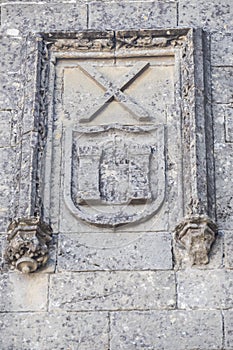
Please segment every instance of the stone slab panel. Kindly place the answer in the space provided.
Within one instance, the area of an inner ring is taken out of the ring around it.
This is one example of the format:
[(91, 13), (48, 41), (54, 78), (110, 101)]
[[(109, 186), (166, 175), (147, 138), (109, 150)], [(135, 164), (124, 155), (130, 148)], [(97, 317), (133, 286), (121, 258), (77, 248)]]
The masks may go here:
[(143, 29), (147, 28), (168, 27), (173, 27), (177, 25), (176, 14), (176, 4), (173, 2), (155, 1), (153, 2), (145, 2), (115, 3), (110, 3), (96, 2), (90, 4), (89, 17), (89, 28), (100, 29), (100, 30), (107, 29), (126, 29), (139, 28)]
[(61, 274), (51, 275), (50, 294), (50, 310), (86, 311), (97, 310), (110, 310), (155, 309), (169, 309), (174, 308), (176, 300), (174, 273), (166, 271), (148, 272), (136, 272), (118, 271), (114, 272), (60, 273)]
[(197, 308), (204, 309), (210, 309), (228, 308), (233, 307), (233, 300), (232, 296), (233, 292), (233, 286), (232, 281), (233, 275), (233, 271), (215, 270), (206, 271), (198, 270), (194, 270), (188, 269), (185, 271), (181, 271), (177, 273), (177, 283), (178, 303), (178, 307), (182, 309), (186, 309), (190, 308), (197, 309)]
[(232, 103), (233, 101), (233, 67), (214, 67), (212, 71), (212, 85), (213, 101), (219, 103)]
[(7, 36), (0, 37), (0, 46), (1, 57), (0, 74), (0, 109), (8, 110), (16, 107), (22, 108), (22, 73), (23, 67), (22, 60), (25, 53), (24, 48), (25, 50), (24, 42), (21, 38), (17, 38), (5, 35)]
[(159, 350), (163, 349), (170, 350), (192, 350), (220, 349), (222, 344), (222, 328), (221, 313), (218, 311), (148, 311), (144, 312), (124, 312), (112, 313), (111, 318), (111, 339), (110, 337), (111, 350), (140, 350), (138, 349)]
[(179, 19), (178, 26), (201, 27), (210, 30), (215, 30), (221, 28), (227, 31), (233, 25), (232, 6), (232, 0), (217, 1), (219, 0), (203, 0), (199, 1), (193, 0), (188, 1), (184, 0), (179, 0)]
[(107, 334), (109, 325), (107, 313), (99, 312), (91, 313), (57, 313), (53, 314), (43, 313), (13, 313), (1, 314), (0, 321), (1, 336), (0, 337), (0, 346), (1, 350), (51, 350), (88, 350), (92, 349), (99, 350), (108, 350), (108, 336)]
[(22, 35), (29, 32), (37, 32), (41, 31), (45, 32), (54, 31), (67, 31), (85, 29), (87, 24), (87, 8), (85, 4), (58, 4), (54, 3), (50, 4), (41, 3), (35, 4), (29, 4), (6, 4), (2, 6), (2, 28), (7, 34), (13, 31), (18, 31), (19, 35)]
[(211, 61), (212, 65), (221, 66), (232, 66), (233, 64), (233, 37), (232, 33), (228, 32), (230, 33), (213, 33), (211, 36)]
[(58, 271), (80, 271), (103, 270), (139, 270), (172, 269), (171, 236), (169, 233), (155, 233), (112, 233), (102, 233), (76, 234), (68, 235), (62, 234), (59, 236), (58, 267)]
[(48, 276), (44, 274), (43, 275), (39, 274), (24, 275), (19, 273), (10, 273), (1, 275), (0, 288), (0, 312), (19, 311), (45, 311), (47, 307), (48, 278)]

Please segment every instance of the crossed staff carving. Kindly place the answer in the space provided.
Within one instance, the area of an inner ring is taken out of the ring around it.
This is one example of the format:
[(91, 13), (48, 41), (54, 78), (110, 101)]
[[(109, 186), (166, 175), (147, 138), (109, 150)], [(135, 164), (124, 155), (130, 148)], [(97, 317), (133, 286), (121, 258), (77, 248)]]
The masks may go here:
[(123, 92), (126, 88), (130, 85), (149, 67), (149, 63), (139, 62), (134, 65), (130, 71), (125, 74), (115, 83), (112, 82), (101, 73), (94, 67), (83, 63), (79, 65), (80, 69), (88, 76), (96, 82), (105, 89), (105, 94), (98, 99), (98, 105), (90, 109), (85, 115), (85, 117), (80, 118), (80, 122), (88, 122), (94, 119), (99, 112), (105, 108), (107, 103), (109, 103), (114, 100), (119, 102), (128, 110), (132, 113), (134, 118), (135, 118), (139, 121), (147, 121), (151, 120), (151, 116), (145, 108), (132, 98)]

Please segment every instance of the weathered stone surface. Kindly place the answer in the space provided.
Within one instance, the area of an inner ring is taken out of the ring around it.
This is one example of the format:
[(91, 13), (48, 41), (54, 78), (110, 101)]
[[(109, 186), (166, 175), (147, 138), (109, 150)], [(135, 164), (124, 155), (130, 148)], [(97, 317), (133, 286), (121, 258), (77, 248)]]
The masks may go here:
[[(224, 253), (223, 252), (224, 238), (222, 232), (218, 232), (218, 233), (212, 246), (209, 255), (209, 260), (208, 264), (204, 265), (199, 265), (198, 268), (203, 270), (210, 269), (218, 269), (223, 267), (223, 257)], [(175, 268), (177, 269), (181, 269), (190, 268), (190, 257), (187, 251), (179, 244), (174, 244), (173, 249), (174, 258), (175, 262)]]
[(225, 229), (231, 230), (233, 223), (233, 214), (232, 210), (233, 206), (233, 197), (231, 191), (232, 186), (233, 182), (232, 175), (233, 169), (233, 165), (231, 160), (233, 155), (233, 145), (230, 143), (215, 143), (215, 157), (216, 195), (216, 199), (217, 207), (216, 205), (218, 222), (220, 228)]
[(214, 149), (215, 147), (215, 167), (216, 189), (216, 204), (218, 223), (219, 227), (223, 229), (231, 230), (233, 223), (233, 218), (232, 211), (233, 205), (231, 189), (232, 187), (232, 177), (231, 175), (233, 170), (232, 165), (231, 159), (233, 155), (233, 148), (232, 144), (233, 138), (232, 120), (233, 114), (233, 109), (231, 104), (214, 104), (213, 107), (215, 138)]
[[(146, 231), (167, 230), (170, 223), (167, 214), (175, 221), (182, 212), (182, 204), (178, 206), (173, 204), (182, 201), (181, 177), (187, 186), (183, 187), (184, 211), (203, 212), (211, 201), (205, 197), (209, 189), (209, 180), (205, 156), (205, 140), (208, 144), (207, 135), (211, 135), (211, 125), (205, 134), (204, 119), (197, 119), (205, 113), (201, 90), (204, 86), (203, 77), (204, 67), (200, 66), (194, 76), (193, 57), (193, 44), (197, 45), (194, 58), (202, 60), (201, 43), (203, 38), (201, 32), (184, 29), (167, 31), (133, 31), (116, 33), (117, 51), (104, 51), (100, 40), (101, 59), (97, 57), (93, 62), (93, 41), (98, 33), (89, 32), (82, 43), (62, 38), (59, 45), (59, 36), (52, 51), (61, 50), (56, 54), (60, 57), (55, 90), (55, 107), (57, 118), (54, 129), (63, 128), (64, 132), (59, 158), (53, 162), (52, 171), (58, 174), (62, 165), (61, 180), (61, 188), (50, 196), (54, 202), (58, 202), (58, 191), (64, 192), (59, 198), (61, 202), (59, 232), (93, 231), (90, 225), (82, 228), (79, 219), (97, 226), (114, 226), (148, 220), (144, 227)], [(184, 166), (188, 173), (181, 174), (180, 154), (181, 142), (178, 131), (180, 126), (173, 106), (176, 92), (174, 88), (175, 71), (179, 69), (177, 61), (172, 61), (170, 53), (174, 45), (182, 49), (183, 44), (187, 50), (183, 52), (182, 71), (189, 72), (182, 79), (184, 105), (180, 110), (184, 111), (183, 120), (189, 120), (189, 114), (192, 109), (192, 123), (186, 123), (184, 135), (189, 146), (191, 137), (198, 133), (191, 146), (183, 150), (185, 154)], [(201, 87), (196, 95), (190, 87), (195, 79)], [(83, 59), (66, 62), (66, 55), (78, 55)], [(117, 58), (123, 53), (131, 58), (136, 49), (139, 59)], [(167, 146), (163, 134), (163, 124), (168, 130)], [(161, 47), (170, 54), (161, 59), (160, 52)], [(168, 160), (166, 177), (164, 177), (164, 157)], [(194, 177), (198, 184), (193, 186), (188, 182)], [(198, 155), (190, 152), (195, 143)], [(141, 232), (143, 228), (136, 225), (132, 230)], [(148, 50), (153, 50), (153, 54), (147, 62)], [(154, 122), (154, 127), (148, 124), (149, 119)], [(195, 115), (195, 103), (198, 109), (198, 116)], [(189, 203), (195, 203), (191, 209)], [(128, 226), (124, 231), (131, 230)], [(91, 60), (86, 59), (90, 54)], [(87, 177), (86, 172), (92, 175)], [(177, 191), (172, 189), (177, 186)]]
[(2, 313), (0, 319), (0, 328), (1, 330), (0, 345), (1, 350), (8, 350), (12, 349), (23, 350), (51, 350), (56, 349), (61, 350), (67, 349), (91, 350), (89, 349), (101, 350), (108, 349), (108, 314), (103, 312), (81, 313), (65, 313), (61, 312), (57, 313), (38, 313)]
[(233, 247), (233, 232), (231, 231), (224, 231), (224, 248), (225, 258), (224, 256), (225, 266), (227, 268), (233, 268), (233, 253), (232, 255)]
[(13, 176), (12, 167), (15, 161), (15, 156), (14, 151), (10, 148), (1, 148), (0, 151), (0, 172), (1, 176), (0, 193), (0, 201), (1, 205), (0, 212), (0, 232), (5, 232), (9, 221), (9, 209), (11, 202), (12, 186)]
[(224, 334), (225, 340), (224, 345), (224, 349), (228, 350), (232, 350), (233, 348), (233, 331), (232, 333), (233, 325), (233, 310), (225, 310), (224, 312), (223, 310), (224, 324)]
[(219, 66), (232, 66), (233, 64), (233, 36), (231, 32), (227, 32), (229, 33), (213, 33), (211, 36), (211, 47), (212, 51), (211, 54), (212, 58), (211, 62), (214, 67), (214, 65)]
[(3, 248), (5, 240), (5, 235), (1, 233), (0, 236), (0, 273), (2, 272), (3, 268), (3, 250), (4, 252)]
[(229, 106), (225, 106), (225, 112), (224, 110), (225, 120), (225, 138), (226, 142), (233, 142), (233, 105), (227, 105)]
[[(0, 299), (2, 313), (0, 319), (0, 350), (7, 350), (72, 350), (107, 350), (134, 349), (211, 350), (223, 349), (223, 332), (225, 327), (225, 349), (233, 350), (232, 326), (232, 310), (223, 311), (226, 325), (222, 324), (220, 311), (200, 310), (186, 310), (192, 308), (232, 308), (232, 232), (233, 224), (232, 175), (233, 139), (232, 116), (233, 89), (232, 84), (232, 0), (148, 1), (111, 0), (105, 1), (82, 0), (78, 1), (69, 0), (18, 1), (4, 0), (2, 7), (3, 32), (8, 34), (0, 51), (3, 65), (0, 100), (0, 108), (4, 109), (0, 123), (0, 148), (13, 146), (9, 115), (18, 120), (19, 128), (25, 135), (22, 145), (22, 166), (15, 162), (10, 148), (0, 151), (0, 171), (2, 182), (0, 189), (0, 215), (2, 222), (0, 226), (4, 239), (9, 217), (16, 217), (9, 213), (8, 207), (20, 206), (27, 214), (34, 210), (29, 194), (39, 187), (31, 188), (39, 178), (31, 173), (37, 164), (37, 157), (33, 157), (34, 140), (36, 125), (33, 117), (38, 105), (34, 103), (36, 90), (38, 98), (42, 95), (44, 86), (36, 87), (37, 47), (29, 44), (26, 51), (23, 41), (17, 36), (39, 31), (75, 31), (88, 26), (94, 28), (133, 28), (176, 27), (200, 27), (212, 32), (213, 96), (215, 101), (214, 114), (217, 203), (217, 214), (220, 227), (228, 230), (219, 235), (210, 255), (210, 263), (199, 270), (187, 270), (178, 272), (178, 306), (185, 310), (153, 311), (153, 308), (174, 308), (175, 284), (173, 271), (132, 271), (136, 270), (172, 269), (170, 234), (164, 233), (172, 230), (183, 214), (183, 188), (194, 188), (199, 184), (189, 181), (197, 175), (187, 171), (187, 162), (182, 162), (183, 151), (181, 143), (190, 148), (187, 158), (193, 157), (194, 169), (197, 159), (201, 170), (205, 165), (205, 155), (211, 154), (211, 147), (206, 150), (204, 145), (202, 123), (206, 124), (207, 135), (212, 128), (201, 107), (200, 98), (197, 106), (198, 123), (192, 129), (185, 129), (192, 120), (191, 98), (181, 110), (186, 111), (185, 118), (187, 124), (179, 122), (181, 115), (177, 108), (182, 98), (178, 86), (184, 87), (183, 95), (192, 93), (193, 80), (187, 79), (186, 74), (192, 77), (192, 50), (183, 51), (179, 57), (190, 55), (190, 62), (173, 73), (174, 60), (163, 54), (169, 41), (159, 38), (144, 37), (141, 43), (146, 46), (147, 58), (150, 45), (158, 44), (160, 52), (160, 64), (155, 58), (155, 66), (159, 66), (166, 56), (164, 67), (156, 69), (157, 80), (153, 83), (152, 74), (148, 74), (141, 89), (137, 90), (137, 78), (126, 92), (130, 94), (143, 105), (148, 104), (158, 123), (169, 123), (165, 130), (166, 194), (162, 210), (148, 221), (113, 229), (92, 226), (77, 220), (63, 202), (63, 190), (62, 145), (63, 131), (70, 122), (63, 113), (63, 105), (56, 105), (63, 93), (53, 95), (57, 100), (51, 102), (52, 117), (48, 129), (56, 131), (51, 138), (55, 145), (48, 163), (53, 159), (56, 165), (52, 177), (47, 171), (45, 193), (53, 198), (52, 206), (47, 200), (45, 208), (47, 217), (54, 225), (59, 237), (58, 274), (56, 268), (56, 242), (54, 242), (51, 264), (29, 281), (25, 281), (22, 275), (6, 274), (6, 265), (0, 286), (3, 295)], [(196, 93), (203, 97), (203, 81), (199, 78), (203, 73), (202, 52), (195, 62), (198, 74)], [(51, 277), (51, 309), (59, 309), (58, 313), (46, 313), (47, 301), (47, 280)], [(76, 95), (73, 101), (65, 96), (66, 102), (73, 103), (79, 95), (75, 89), (76, 77), (72, 72), (66, 80), (75, 83), (70, 85), (70, 91)], [(122, 42), (121, 55), (128, 45), (132, 48), (141, 39), (136, 36)], [(122, 110), (116, 103), (108, 115), (122, 118)], [(77, 312), (73, 310), (95, 310), (110, 310), (112, 321), (109, 327), (107, 312)], [(72, 110), (75, 122), (82, 106), (79, 102)], [(83, 106), (93, 105), (86, 90)], [(20, 190), (20, 198), (11, 190), (13, 181)], [(131, 56), (125, 66), (138, 62), (138, 57)], [(20, 160), (21, 139), (18, 132), (17, 151)], [(197, 200), (190, 195), (188, 205), (195, 206)], [(174, 40), (170, 52), (180, 50)], [(66, 60), (65, 65), (80, 61), (75, 55), (75, 60)], [(145, 87), (151, 86), (151, 103)], [(168, 69), (171, 73), (164, 80), (160, 79)], [(90, 272), (101, 269), (116, 270), (115, 274), (108, 271)], [(107, 52), (103, 49), (100, 53), (99, 63)], [(80, 78), (81, 73), (77, 80), (87, 87), (88, 83)], [(118, 71), (113, 69), (112, 76), (117, 79)], [(107, 112), (98, 124), (106, 122)], [(129, 311), (127, 309), (140, 308), (141, 312)], [(193, 142), (196, 132), (200, 142)], [(180, 139), (181, 124), (185, 132)], [(67, 122), (58, 130), (59, 122)], [(178, 93), (174, 100), (173, 93), (177, 88)], [(206, 192), (202, 190), (198, 194), (204, 197)], [(120, 46), (118, 33), (115, 42)], [(70, 274), (64, 271), (83, 271)], [(213, 106), (209, 93), (206, 97)], [(188, 174), (183, 182), (182, 173)], [(223, 236), (225, 259), (222, 249)], [(201, 39), (196, 45), (199, 51)], [(29, 63), (25, 74), (25, 62)], [(111, 329), (111, 345), (108, 338)], [(22, 111), (25, 116), (21, 125)], [(67, 57), (73, 56), (69, 49)], [(51, 81), (49, 95), (53, 89)], [(56, 275), (47, 276), (48, 271)], [(111, 74), (106, 67), (105, 74)], [(38, 73), (47, 76), (43, 70)], [(96, 57), (90, 60), (97, 63)], [(187, 268), (185, 264), (178, 268)], [(97, 98), (93, 92), (95, 103)], [(188, 138), (184, 137), (188, 130)], [(226, 273), (223, 268), (230, 269)], [(115, 313), (119, 309), (124, 311)]]
[(178, 307), (182, 309), (197, 308), (206, 309), (210, 309), (229, 308), (233, 307), (233, 301), (232, 297), (233, 289), (232, 281), (233, 275), (233, 271), (221, 270), (211, 270), (207, 271), (199, 270), (194, 270), (186, 269), (188, 270), (177, 272), (177, 283), (178, 303)]
[(232, 6), (231, 0), (224, 0), (222, 3), (217, 0), (209, 0), (199, 1), (197, 5), (196, 0), (191, 0), (187, 2), (186, 0), (179, 0), (179, 20), (178, 25), (198, 26), (207, 29), (215, 30), (220, 28), (227, 31), (229, 27), (230, 30), (232, 25)]
[(233, 67), (214, 67), (212, 73), (212, 77), (213, 97), (213, 101), (219, 103), (232, 103), (233, 101)]
[[(63, 74), (62, 85), (57, 87), (57, 110), (59, 106), (59, 91), (64, 85), (64, 98), (65, 120), (62, 122), (62, 114), (58, 112), (59, 120), (58, 125), (62, 123), (65, 129), (65, 136), (62, 147), (65, 153), (63, 165), (64, 169), (64, 196), (65, 204), (73, 216), (95, 225), (112, 226), (137, 222), (159, 212), (165, 198), (165, 188), (164, 129), (163, 125), (157, 125), (158, 120), (164, 123), (166, 108), (172, 104), (169, 98), (164, 106), (162, 96), (156, 91), (146, 87), (156, 83), (165, 94), (173, 99), (173, 65), (166, 66), (162, 61), (159, 66), (153, 58), (147, 61), (140, 59), (137, 63), (133, 60), (129, 65), (127, 60), (112, 61), (111, 57), (105, 60), (96, 58), (95, 63), (74, 61), (68, 67), (65, 59), (57, 70)], [(143, 103), (148, 97), (148, 104)], [(154, 125), (147, 125), (150, 120)], [(86, 178), (86, 173), (91, 174)], [(155, 115), (159, 116), (155, 121)], [(89, 40), (93, 39), (90, 34)], [(79, 127), (74, 126), (78, 123)]]
[(226, 140), (226, 134), (227, 132), (230, 136), (230, 130), (226, 130), (231, 126), (226, 127), (226, 123), (225, 122), (227, 117), (231, 115), (231, 105), (229, 105), (213, 103), (212, 108), (213, 112), (214, 130), (214, 147), (217, 152), (219, 147), (222, 147), (222, 144), (224, 144)]
[(205, 311), (156, 311), (113, 313), (111, 316), (111, 337), (110, 342), (111, 346), (111, 350), (135, 350), (148, 349), (159, 350), (163, 349), (170, 350), (191, 350), (196, 349), (200, 350), (209, 349), (220, 349), (222, 344), (222, 337), (221, 326), (222, 328), (221, 313), (218, 311)]
[(117, 271), (113, 272), (60, 273), (55, 275), (51, 275), (50, 294), (50, 310), (86, 311), (97, 310), (106, 310), (159, 309), (170, 309), (175, 307), (176, 298), (175, 289), (175, 281), (173, 272), (164, 271), (150, 272), (139, 272)]
[(74, 271), (107, 270), (139, 270), (172, 269), (171, 235), (166, 233), (135, 233), (92, 233), (59, 235), (59, 245), (57, 266), (59, 271)]
[(41, 275), (36, 274), (32, 275), (25, 275), (17, 273), (10, 273), (1, 275), (0, 288), (0, 312), (12, 311), (16, 312), (21, 311), (46, 311), (47, 307), (48, 275), (45, 274)]
[(208, 255), (210, 251), (212, 245), (215, 240), (217, 228), (216, 224), (209, 218), (205, 216), (199, 216), (197, 217), (190, 217), (182, 221), (176, 228), (176, 232), (175, 237), (177, 244), (187, 251), (190, 261), (190, 265), (203, 265), (208, 263), (209, 259)]
[(10, 111), (0, 111), (0, 147), (3, 147), (10, 146), (11, 142), (11, 136), (12, 120), (12, 116)]
[(21, 35), (30, 32), (37, 32), (42, 31), (46, 32), (51, 31), (61, 31), (85, 29), (87, 24), (87, 7), (83, 4), (58, 4), (54, 3), (50, 4), (38, 3), (37, 5), (24, 3), (25, 4), (6, 4), (2, 6), (2, 29), (8, 34), (14, 31)]
[(159, 0), (152, 2), (145, 2), (117, 3), (109, 3), (95, 2), (90, 4), (89, 21), (89, 28), (102, 29), (121, 29), (144, 28), (172, 27), (176, 27), (176, 4), (173, 2), (164, 2)]
[(22, 81), (23, 77), (22, 72), (24, 68), (22, 64), (22, 60), (25, 54), (25, 51), (23, 51), (23, 40), (20, 38), (13, 38), (10, 36), (0, 36), (1, 40), (0, 41), (1, 61), (0, 70), (0, 109), (8, 110), (14, 108), (22, 108), (22, 99), (23, 95), (22, 86)]

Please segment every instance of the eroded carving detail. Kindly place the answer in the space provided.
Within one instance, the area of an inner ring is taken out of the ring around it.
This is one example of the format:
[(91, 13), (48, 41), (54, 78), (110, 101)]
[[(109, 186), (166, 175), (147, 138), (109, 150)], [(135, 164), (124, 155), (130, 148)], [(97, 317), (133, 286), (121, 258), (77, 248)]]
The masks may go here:
[[(77, 199), (77, 203), (82, 203), (88, 200), (99, 200), (107, 203), (118, 204), (129, 203), (134, 200), (137, 201), (145, 201), (152, 198), (150, 187), (150, 160), (155, 148), (148, 145), (128, 145), (121, 139), (116, 137), (113, 141), (107, 141), (103, 148), (96, 146), (90, 146), (78, 147), (78, 157), (79, 161), (78, 174), (79, 183), (78, 184), (79, 189)], [(88, 178), (85, 174), (89, 174)]]
[(8, 234), (7, 239), (8, 241), (8, 245), (5, 252), (5, 259), (10, 265), (12, 269), (16, 269), (24, 273), (28, 273), (36, 271), (37, 269), (46, 264), (49, 257), (49, 252), (48, 245), (52, 238), (52, 231), (49, 225), (45, 223), (39, 218), (33, 217), (28, 218), (20, 218), (14, 221), (9, 225), (8, 230)]
[(212, 245), (215, 240), (217, 229), (216, 224), (209, 218), (205, 216), (190, 217), (186, 219), (176, 226), (175, 231), (175, 238), (178, 244), (185, 248), (189, 256), (190, 261), (191, 265), (198, 265), (207, 264), (209, 261), (208, 255), (210, 251)]
[(118, 32), (117, 39), (116, 37), (117, 43), (117, 49), (125, 48), (123, 49), (136, 48), (162, 48), (170, 46), (178, 46), (183, 45), (185, 37), (179, 34), (171, 35), (169, 31), (163, 36), (156, 36), (155, 33), (147, 32), (148, 31), (139, 32), (125, 31), (127, 32), (121, 31), (123, 32)]
[(101, 33), (97, 33), (93, 36), (92, 37), (92, 33), (88, 33), (82, 32), (84, 33), (77, 33), (74, 38), (70, 39), (66, 38), (60, 39), (54, 43), (54, 44), (51, 49), (54, 51), (72, 51), (76, 50), (85, 51), (89, 50), (94, 51), (110, 51), (114, 48), (114, 44), (113, 35), (111, 35), (111, 31), (109, 34)]

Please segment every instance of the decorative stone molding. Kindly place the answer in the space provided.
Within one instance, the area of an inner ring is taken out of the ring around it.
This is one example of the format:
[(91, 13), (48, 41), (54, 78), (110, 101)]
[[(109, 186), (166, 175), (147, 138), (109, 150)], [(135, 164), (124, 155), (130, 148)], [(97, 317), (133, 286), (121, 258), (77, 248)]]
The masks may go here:
[(215, 240), (217, 229), (216, 224), (209, 218), (205, 216), (193, 217), (187, 218), (175, 227), (175, 238), (178, 244), (185, 248), (189, 256), (190, 261), (191, 265), (198, 265), (207, 264), (209, 261), (208, 255), (210, 251), (212, 245)]
[[(13, 217), (43, 217), (45, 221), (52, 222), (55, 230), (63, 230), (63, 222), (68, 222), (71, 232), (80, 220), (89, 225), (95, 225), (95, 231), (107, 226), (111, 230), (121, 225), (135, 225), (145, 223), (143, 230), (170, 231), (181, 221), (176, 230), (176, 241), (188, 250), (192, 264), (207, 263), (207, 255), (215, 236), (215, 202), (213, 146), (209, 58), (209, 41), (206, 33), (199, 29), (177, 28), (173, 29), (114, 31), (94, 31), (42, 33), (31, 35), (27, 38), (27, 49), (25, 91), (24, 111), (22, 120), (21, 161), (17, 175), (16, 198)], [(112, 149), (117, 155), (117, 161), (112, 165)], [(125, 186), (117, 186), (123, 183), (125, 178), (129, 179)], [(112, 181), (111, 174), (115, 174), (116, 181)], [(88, 90), (84, 94), (83, 85)], [(92, 174), (87, 178), (86, 173)]]
[(15, 220), (9, 225), (8, 230), (8, 234), (7, 238), (8, 242), (8, 245), (5, 252), (5, 258), (10, 265), (12, 269), (16, 269), (23, 273), (30, 273), (35, 271), (40, 267), (45, 265), (49, 257), (49, 250), (48, 245), (52, 238), (52, 231), (49, 225), (45, 223), (39, 218), (33, 217), (28, 218), (20, 218)]

